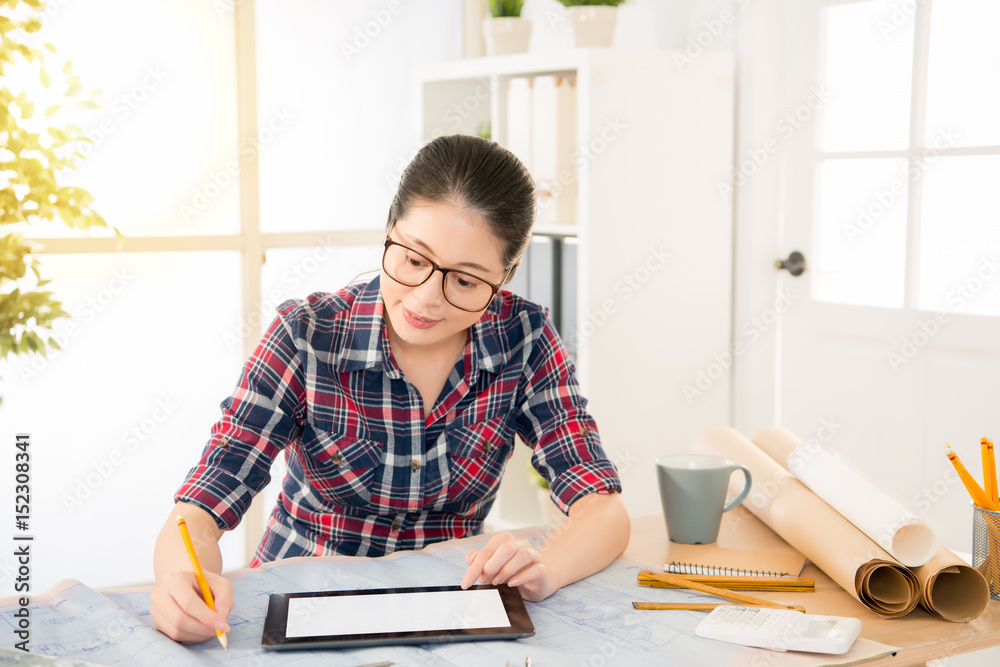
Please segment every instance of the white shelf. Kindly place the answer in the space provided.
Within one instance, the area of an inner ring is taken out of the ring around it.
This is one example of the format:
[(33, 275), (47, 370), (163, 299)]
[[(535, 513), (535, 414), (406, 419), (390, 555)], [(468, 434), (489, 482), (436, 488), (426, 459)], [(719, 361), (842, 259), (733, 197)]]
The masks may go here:
[[(699, 373), (731, 349), (732, 207), (717, 194), (716, 183), (732, 174), (734, 117), (733, 58), (728, 54), (706, 53), (682, 73), (675, 65), (672, 52), (660, 50), (578, 49), (462, 60), (423, 68), (417, 81), (422, 141), (458, 132), (476, 135), (479, 122), (490, 121), (493, 139), (506, 146), (507, 78), (561, 75), (575, 79), (575, 223), (537, 225), (535, 235), (576, 238), (577, 324), (576, 364), (578, 377), (609, 457), (620, 467), (628, 510), (635, 515), (660, 512), (653, 460), (661, 454), (688, 452), (701, 431), (730, 421), (730, 385), (728, 374), (718, 378), (693, 402), (684, 395), (684, 385), (698, 383)], [(499, 519), (523, 515), (523, 502), (535, 503), (535, 494), (527, 494), (516, 456), (501, 486)]]
[[(515, 54), (500, 56), (474, 58), (434, 64), (418, 70), (417, 75), (422, 82), (449, 81), (495, 76), (533, 76), (558, 75), (573, 72), (595, 59), (608, 58), (620, 58), (623, 52), (617, 49), (605, 48), (585, 48)], [(662, 52), (654, 51), (626, 52), (631, 57), (641, 57), (643, 53), (650, 54)]]
[(533, 229), (533, 234), (537, 236), (560, 237), (576, 237), (579, 233), (579, 226), (574, 224), (550, 224), (542, 225), (536, 224)]

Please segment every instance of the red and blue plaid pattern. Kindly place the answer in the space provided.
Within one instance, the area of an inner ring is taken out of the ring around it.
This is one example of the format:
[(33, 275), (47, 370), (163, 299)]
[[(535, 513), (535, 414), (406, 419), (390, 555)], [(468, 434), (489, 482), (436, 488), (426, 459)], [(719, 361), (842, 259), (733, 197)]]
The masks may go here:
[(504, 468), (513, 451), (515, 433), (533, 448), (532, 464), (550, 484), (553, 497), (564, 512), (584, 494), (621, 492), (619, 476), (601, 447), (598, 430), (579, 391), (573, 364), (543, 308), (507, 291), (501, 291), (471, 330), (463, 356), (457, 361), (429, 417), (425, 420), (422, 395), (403, 375), (391, 355), (377, 276), (372, 282), (284, 302), (244, 368), (233, 394), (221, 402), (222, 414), (200, 459), (174, 497), (208, 510), (221, 528), (232, 529), (238, 524), (254, 496), (269, 483), (271, 463), (281, 450), (286, 453), (287, 476), (252, 565), (292, 556), (347, 555), (376, 556), (482, 532), (482, 522), (494, 502)]

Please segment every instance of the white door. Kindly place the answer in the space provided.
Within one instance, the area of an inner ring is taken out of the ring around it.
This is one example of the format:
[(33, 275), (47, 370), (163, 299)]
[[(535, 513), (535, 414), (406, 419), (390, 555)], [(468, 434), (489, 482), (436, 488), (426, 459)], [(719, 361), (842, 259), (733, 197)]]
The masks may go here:
[[(971, 552), (970, 498), (942, 452), (949, 442), (981, 481), (980, 436), (1000, 440), (1000, 46), (1000, 4), (993, 0), (765, 0), (744, 13), (738, 38), (743, 64), (741, 124), (734, 181), (737, 215), (737, 296), (735, 340), (747, 348), (736, 369), (736, 426), (745, 432), (772, 422), (786, 426), (805, 438), (817, 438), (935, 526), (947, 546)], [(808, 270), (797, 278), (771, 264), (795, 250), (805, 254)]]

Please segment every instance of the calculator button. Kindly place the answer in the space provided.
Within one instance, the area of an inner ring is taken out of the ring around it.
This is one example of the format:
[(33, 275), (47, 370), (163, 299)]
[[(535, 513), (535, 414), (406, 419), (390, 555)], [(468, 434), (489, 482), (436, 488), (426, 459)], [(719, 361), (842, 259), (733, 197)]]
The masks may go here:
[(744, 628), (750, 621), (754, 615), (748, 612), (743, 612), (745, 613), (740, 614), (739, 618), (734, 622), (733, 627), (740, 629)]

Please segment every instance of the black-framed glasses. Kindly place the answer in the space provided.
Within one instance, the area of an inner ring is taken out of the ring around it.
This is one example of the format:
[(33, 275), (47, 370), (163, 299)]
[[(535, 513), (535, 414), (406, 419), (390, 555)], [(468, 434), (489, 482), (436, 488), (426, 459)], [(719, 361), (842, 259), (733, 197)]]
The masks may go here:
[(412, 287), (418, 286), (424, 283), (437, 271), (442, 272), (442, 288), (445, 299), (453, 306), (467, 312), (479, 312), (486, 309), (509, 276), (514, 267), (509, 268), (500, 284), (493, 283), (466, 271), (441, 267), (421, 253), (390, 238), (390, 234), (395, 222), (394, 220), (385, 239), (382, 266), (387, 275), (398, 283)]

